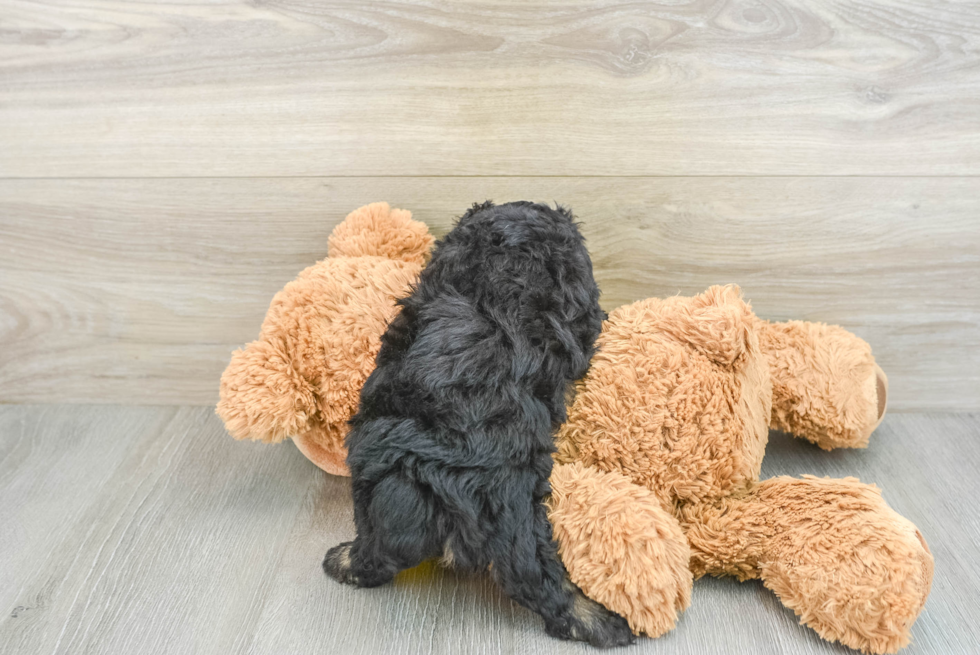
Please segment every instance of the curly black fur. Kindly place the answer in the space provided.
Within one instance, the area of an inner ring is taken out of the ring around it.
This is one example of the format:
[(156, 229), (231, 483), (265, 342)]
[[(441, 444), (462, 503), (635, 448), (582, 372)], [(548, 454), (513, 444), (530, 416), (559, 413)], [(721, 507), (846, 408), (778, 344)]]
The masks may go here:
[(412, 295), (400, 301), (401, 311), (383, 335), (376, 368), (364, 386), (347, 444), (355, 510), (356, 539), (329, 550), (323, 564), (326, 573), (341, 582), (369, 588), (387, 582), (399, 571), (438, 555), (457, 568), (484, 570), (491, 566), (493, 576), (512, 599), (543, 616), (549, 635), (610, 647), (633, 642), (626, 620), (585, 597), (568, 579), (557, 553), (543, 500), (550, 492), (554, 430), (566, 419), (565, 395), (571, 382), (585, 374), (604, 318), (588, 252), (569, 212), (526, 202), (495, 206), (489, 202), (474, 206), (438, 244)]

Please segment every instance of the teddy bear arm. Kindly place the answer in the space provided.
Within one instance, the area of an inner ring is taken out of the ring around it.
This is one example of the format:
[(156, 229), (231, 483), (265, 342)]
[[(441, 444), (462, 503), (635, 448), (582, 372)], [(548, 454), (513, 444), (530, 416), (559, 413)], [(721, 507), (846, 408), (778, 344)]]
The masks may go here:
[(625, 617), (634, 633), (656, 637), (672, 629), (680, 613), (689, 606), (693, 579), (689, 566), (690, 549), (676, 518), (662, 508), (660, 501), (647, 489), (638, 485), (619, 473), (603, 471), (577, 463), (556, 465), (551, 476), (552, 495), (549, 501), (549, 516), (559, 548), (559, 553), (572, 581), (589, 597)]
[(230, 434), (237, 439), (249, 439), (270, 442), (279, 442), (291, 436), (303, 434), (310, 428), (316, 405), (315, 394), (308, 382), (296, 371), (283, 347), (271, 341), (260, 339), (235, 352), (230, 363), (222, 375), (220, 386), (220, 399), (216, 409)]
[(760, 347), (768, 359), (773, 389), (771, 427), (806, 439), (826, 450), (841, 447), (863, 448), (867, 446), (870, 435), (883, 419), (887, 406), (888, 379), (875, 361), (869, 345), (855, 335), (837, 326), (797, 321), (778, 323), (760, 320), (756, 324)]
[(745, 495), (731, 498), (711, 507), (684, 507), (681, 517), (693, 550), (692, 564), (697, 572), (759, 579), (822, 638), (870, 653), (892, 653), (909, 642), (910, 628), (924, 605), (931, 583), (934, 561), (924, 540), (913, 524), (886, 505), (877, 488), (852, 479), (778, 477), (753, 485)]

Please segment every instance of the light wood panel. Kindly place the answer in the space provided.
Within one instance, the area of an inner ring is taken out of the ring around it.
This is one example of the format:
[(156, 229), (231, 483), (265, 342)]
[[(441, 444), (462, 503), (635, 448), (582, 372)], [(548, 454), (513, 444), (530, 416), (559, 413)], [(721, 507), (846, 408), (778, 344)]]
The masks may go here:
[(217, 381), (233, 349), (255, 338), (271, 297), (300, 270), (325, 255), (328, 232), (350, 209), (380, 198), (409, 209), (441, 235), (473, 200), (558, 199), (572, 207), (583, 224), (607, 309), (645, 297), (697, 293), (712, 284), (739, 283), (760, 316), (776, 319), (798, 318), (842, 324), (869, 341), (891, 380), (892, 410), (980, 409), (980, 198), (971, 179), (790, 178), (413, 178), (0, 181), (0, 402), (116, 402), (210, 404), (217, 400)]
[(694, 0), (663, 3), (534, 1), (498, 3), (442, 1), (385, 2), (284, 0), (219, 3), (0, 0), (5, 36), (0, 43), (0, 177), (80, 176), (483, 175), (980, 174), (980, 4), (931, 0)]
[[(0, 654), (119, 655), (155, 653), (443, 655), (466, 653), (551, 655), (594, 652), (591, 648), (548, 639), (539, 618), (507, 600), (485, 575), (467, 576), (427, 565), (402, 573), (391, 586), (359, 591), (327, 580), (319, 566), (326, 548), (354, 534), (348, 481), (317, 471), (290, 443), (273, 446), (232, 441), (210, 409), (94, 406), (6, 406), (0, 410), (0, 566)], [(980, 651), (976, 616), (980, 609), (980, 579), (974, 563), (980, 558), (980, 525), (973, 504), (960, 501), (980, 495), (976, 471), (980, 464), (980, 415), (941, 416), (889, 415), (866, 450), (824, 452), (807, 443), (773, 434), (762, 474), (853, 476), (880, 485), (888, 502), (920, 528), (937, 560), (931, 596), (913, 629), (913, 643), (902, 655), (942, 655)], [(759, 654), (825, 655), (855, 652), (821, 640), (760, 584), (708, 579), (696, 582), (691, 606), (674, 630), (658, 640), (642, 639), (627, 651), (636, 655)]]

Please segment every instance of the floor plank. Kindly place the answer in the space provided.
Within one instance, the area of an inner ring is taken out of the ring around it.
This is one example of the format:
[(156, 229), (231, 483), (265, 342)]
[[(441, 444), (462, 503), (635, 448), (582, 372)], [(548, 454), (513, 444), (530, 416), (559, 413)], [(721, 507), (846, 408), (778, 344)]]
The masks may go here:
[[(79, 523), (79, 517), (92, 507), (94, 499), (104, 487), (114, 486), (113, 476), (136, 445), (146, 447), (148, 438), (158, 437), (174, 412), (168, 408), (118, 408), (109, 412), (51, 407), (19, 408), (0, 408), (0, 477), (4, 502), (0, 504), (0, 548), (3, 554), (0, 572), (0, 605), (18, 616), (18, 625), (30, 626), (37, 617), (37, 609), (48, 605), (52, 594), (58, 593), (63, 583), (61, 576), (48, 573), (31, 581), (36, 594), (24, 594), (25, 574), (43, 566), (70, 566), (74, 550), (59, 552), (59, 558), (50, 558), (69, 538), (92, 526)], [(104, 437), (107, 427), (117, 438), (110, 441)], [(138, 435), (135, 440), (119, 438), (127, 434)]]
[[(0, 525), (14, 526), (15, 539), (2, 541), (4, 570), (3, 600), (7, 609), (0, 625), (0, 653), (36, 653), (233, 652), (254, 630), (254, 617), (264, 603), (264, 592), (308, 484), (310, 468), (295, 458), (267, 457), (268, 451), (256, 448), (229, 448), (222, 428), (207, 408), (37, 408), (10, 406), (0, 409), (0, 442), (4, 447)], [(19, 451), (29, 452), (27, 459), (16, 457)]]
[(452, 2), (445, 0), (367, 3), (355, 0), (329, 2), (137, 3), (101, 0), (65, 4), (54, 0), (1, 0), (5, 36), (0, 48), (0, 177), (348, 175), (717, 175), (748, 174), (979, 175), (980, 167), (980, 5), (930, 0), (769, 0), (759, 3), (694, 0), (687, 2)]
[[(0, 415), (0, 511), (0, 598), (6, 611), (0, 621), (0, 653), (194, 653), (419, 653), (591, 653), (587, 647), (553, 641), (545, 635), (539, 619), (505, 599), (483, 576), (460, 575), (427, 565), (402, 574), (394, 584), (374, 590), (355, 590), (326, 581), (318, 565), (326, 548), (353, 534), (348, 482), (317, 471), (291, 445), (267, 446), (235, 442), (224, 434), (217, 419), (205, 408), (90, 406), (1, 406)], [(973, 565), (980, 556), (980, 523), (973, 500), (980, 492), (976, 471), (980, 464), (980, 415), (905, 415), (889, 415), (866, 450), (825, 453), (806, 443), (774, 433), (763, 466), (763, 477), (781, 474), (853, 475), (882, 487), (887, 502), (918, 525), (937, 559), (934, 586), (906, 655), (963, 653), (980, 651), (980, 636), (975, 619), (980, 607), (980, 576)], [(642, 639), (630, 652), (641, 654), (745, 653), (842, 654), (852, 651), (821, 641), (759, 584), (708, 579), (696, 583), (693, 602), (676, 629), (659, 640)]]
[(454, 178), (351, 178), (151, 180), (0, 180), (0, 339), (0, 401), (183, 404), (216, 403), (219, 377), (233, 349), (255, 338), (272, 295), (301, 270), (326, 254), (328, 232), (353, 208), (380, 198), (409, 209), (441, 235), (473, 200), (558, 200), (574, 208), (586, 235), (607, 310), (643, 297), (698, 293), (711, 284), (738, 282), (760, 316), (776, 319), (796, 318), (842, 324), (870, 342), (890, 379), (893, 410), (980, 410), (980, 199), (973, 179), (899, 178)]

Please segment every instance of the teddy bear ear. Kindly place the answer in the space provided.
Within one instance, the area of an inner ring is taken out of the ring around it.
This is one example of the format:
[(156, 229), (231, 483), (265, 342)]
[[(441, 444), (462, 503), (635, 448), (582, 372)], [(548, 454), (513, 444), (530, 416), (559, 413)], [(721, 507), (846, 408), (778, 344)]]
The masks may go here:
[(333, 231), (328, 242), (329, 257), (377, 256), (419, 264), (425, 264), (434, 240), (424, 223), (412, 219), (409, 210), (392, 209), (385, 201), (364, 206), (350, 213)]
[(746, 351), (750, 340), (749, 331), (754, 316), (749, 305), (743, 299), (739, 287), (735, 285), (713, 286), (690, 300), (690, 304), (681, 312), (675, 316), (671, 331), (696, 347), (719, 365), (730, 366)]
[(220, 399), (216, 410), (233, 438), (278, 442), (308, 430), (316, 407), (315, 395), (308, 382), (296, 371), (284, 349), (269, 341), (257, 340), (234, 352), (230, 363), (222, 375), (220, 386)]

